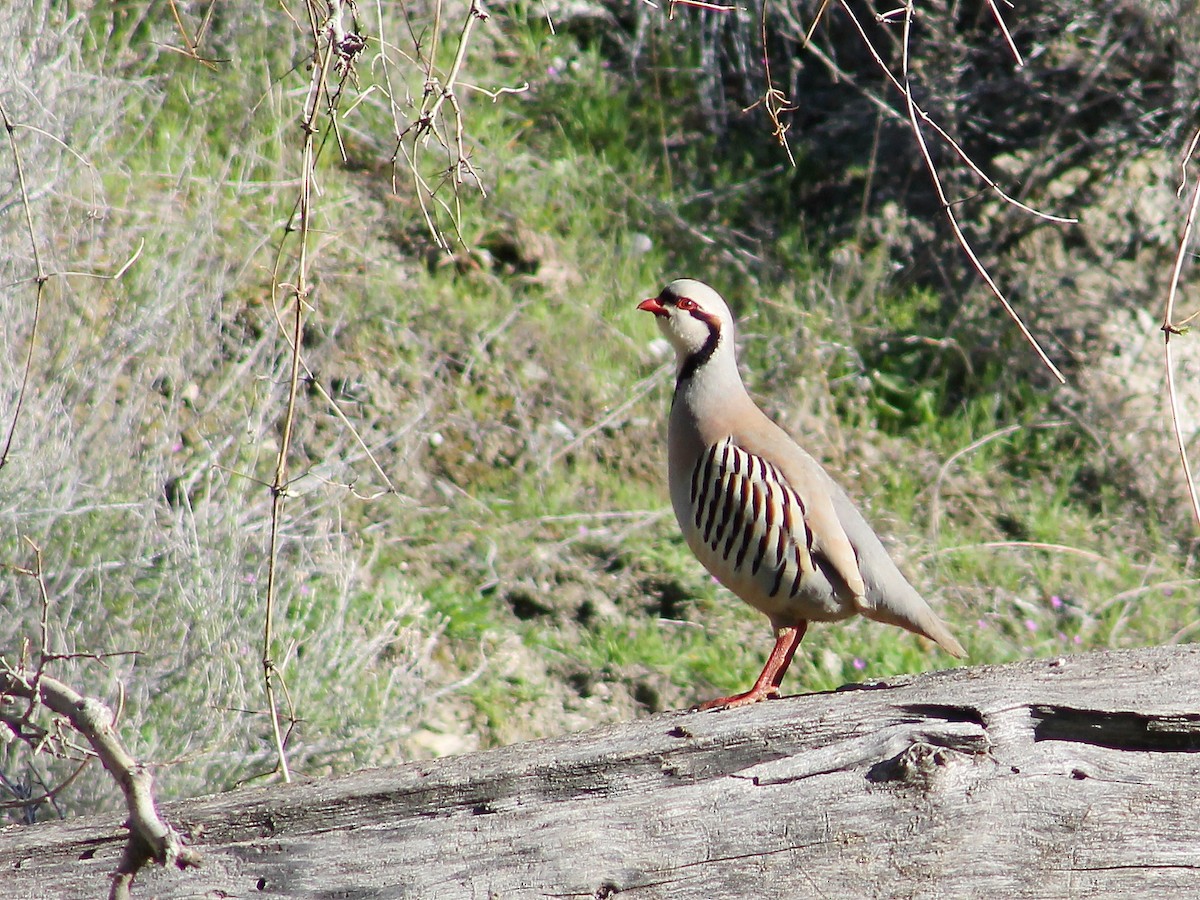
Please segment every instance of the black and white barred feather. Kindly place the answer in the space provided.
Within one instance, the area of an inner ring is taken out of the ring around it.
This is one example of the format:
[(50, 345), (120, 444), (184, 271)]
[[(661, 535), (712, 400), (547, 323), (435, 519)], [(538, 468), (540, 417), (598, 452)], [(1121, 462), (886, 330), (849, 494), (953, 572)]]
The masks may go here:
[(797, 596), (806, 577), (816, 569), (812, 556), (813, 535), (806, 521), (806, 509), (801, 497), (774, 465), (737, 445), (730, 436), (710, 446), (697, 461), (690, 478), (690, 500), (694, 526), (703, 544), (716, 556), (712, 561), (732, 575), (750, 576), (760, 583), (771, 598)]

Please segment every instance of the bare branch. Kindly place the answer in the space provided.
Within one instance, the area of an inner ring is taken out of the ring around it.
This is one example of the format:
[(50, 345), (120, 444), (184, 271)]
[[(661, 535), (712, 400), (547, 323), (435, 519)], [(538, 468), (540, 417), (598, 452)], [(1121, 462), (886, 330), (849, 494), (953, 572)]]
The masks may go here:
[[(487, 197), (480, 174), (472, 163), (466, 147), (464, 117), (456, 93), (457, 88), (483, 90), (461, 81), (475, 25), (488, 19), (489, 15), (478, 0), (472, 0), (460, 29), (454, 57), (446, 77), (442, 80), (436, 72), (437, 42), (440, 33), (441, 3), (437, 4), (432, 36), (433, 45), (427, 54), (422, 54), (419, 41), (414, 37), (415, 50), (426, 77), (421, 101), (410, 123), (401, 127), (393, 102), (395, 145), (391, 160), (394, 168), (403, 157), (426, 226), (439, 249), (451, 253), (450, 241), (439, 226), (437, 208), (445, 213), (460, 243), (467, 243), (461, 229), (460, 187), (469, 182)], [(423, 153), (432, 139), (446, 152), (447, 164), (439, 170), (437, 183), (433, 185), (422, 171)], [(527, 85), (520, 88), (501, 88), (495, 92), (483, 91), (495, 100), (504, 93), (520, 93), (527, 89)], [(439, 189), (449, 182), (454, 196), (449, 202), (436, 195)], [(451, 109), (453, 124), (444, 122), (443, 109), (446, 105)], [(389, 96), (394, 98), (390, 76), (384, 67)]]
[(929, 532), (934, 543), (936, 543), (940, 527), (942, 486), (950, 470), (958, 460), (993, 441), (997, 440), (1026, 429), (1052, 429), (1067, 426), (1069, 422), (1060, 420), (1033, 424), (1029, 426), (1019, 424), (1009, 425), (995, 430), (973, 441), (951, 454), (942, 464), (932, 486)]
[(130, 259), (113, 275), (65, 271), (52, 273), (46, 271), (38, 244), (34, 227), (30, 198), (21, 156), (15, 135), (17, 128), (21, 127), (49, 138), (63, 147), (90, 168), (90, 163), (59, 138), (35, 126), (17, 124), (13, 122), (2, 102), (0, 102), (0, 117), (5, 129), (12, 155), (36, 272), (34, 280), (36, 286), (30, 330), (20, 385), (9, 426), (0, 455), (0, 469), (4, 468), (9, 458), (24, 405), (32, 371), (33, 358), (37, 342), (43, 297), (45, 286), (53, 275), (80, 275), (112, 280), (120, 279), (141, 254), (144, 240)]
[(0, 456), (0, 470), (5, 466), (9, 457), (29, 384), (40, 316), (43, 293), (48, 277), (42, 261), (35, 234), (28, 190), (20, 153), (14, 136), (15, 126), (2, 102), (0, 102), (0, 113), (12, 153), (36, 270), (36, 287), (31, 327), (21, 381), (10, 424)]
[[(1164, 338), (1164, 362), (1168, 399), (1174, 435), (1194, 519), (1200, 528), (1200, 499), (1191, 467), (1181, 423), (1181, 407), (1175, 377), (1175, 368), (1172, 349), (1172, 337), (1183, 333), (1184, 323), (1175, 323), (1174, 311), (1182, 270), (1187, 254), (1197, 213), (1200, 208), (1200, 181), (1192, 191), (1192, 196), (1176, 256), (1166, 300), (1161, 328)], [(1200, 136), (1198, 131), (1190, 145), (1183, 164), (1185, 179), (1187, 164)]]
[[(951, 151), (993, 192), (1005, 202), (1024, 212), (1047, 221), (1059, 224), (1077, 224), (1078, 218), (1049, 213), (1032, 207), (1010, 195), (974, 161), (948, 133), (913, 100), (913, 108), (924, 125), (932, 129)], [(821, 49), (806, 39), (803, 46), (825, 66), (834, 77), (851, 85), (885, 116), (894, 121), (909, 121), (909, 113), (901, 113), (881, 98), (858, 83)], [(865, 33), (858, 21), (847, 8), (852, 22), (856, 27), (869, 53), (886, 78), (898, 92), (904, 95), (905, 88), (888, 67)], [(809, 37), (818, 23), (814, 22), (809, 31)]]
[(114, 873), (110, 899), (128, 898), (132, 880), (147, 861), (184, 868), (198, 866), (201, 859), (198, 852), (184, 846), (183, 838), (158, 814), (153, 793), (153, 777), (148, 767), (136, 760), (123, 746), (113, 728), (113, 714), (106, 706), (95, 699), (83, 696), (62, 682), (39, 671), (35, 672), (5, 666), (0, 669), (0, 694), (27, 698), (32, 703), (40, 702), (53, 712), (67, 719), (78, 732), (85, 737), (105, 768), (113, 777), (125, 797), (130, 835), (117, 869)]
[[(279, 555), (284, 505), (287, 494), (288, 470), (301, 369), (301, 351), (305, 311), (309, 308), (308, 249), (315, 164), (314, 139), (321, 98), (328, 90), (328, 77), (339, 33), (343, 33), (340, 2), (331, 0), (325, 27), (319, 25), (314, 1), (306, 3), (313, 42), (312, 73), (301, 120), (302, 138), (301, 188), (294, 218), (298, 221), (299, 255), (297, 281), (292, 287), (292, 320), (289, 328), (279, 324), (292, 349), (287, 398), (280, 428), (280, 438), (271, 487), (271, 506), (261, 659), (265, 695), (279, 772), (286, 783), (291, 781), (275, 686), (281, 676), (273, 655), (274, 619), (279, 587)], [(272, 283), (273, 301), (279, 287), (278, 266), (284, 249), (281, 241)], [(280, 316), (277, 300), (274, 305), (277, 321)]]
[(990, 541), (942, 548), (923, 555), (918, 559), (925, 561), (939, 556), (963, 552), (970, 552), (980, 549), (1015, 549), (1020, 550), (1029, 549), (1077, 555), (1095, 562), (1112, 563), (1112, 558), (1086, 549), (1056, 543), (1033, 541), (1015, 541)]
[(842, 0), (842, 8), (851, 19), (874, 59), (901, 92), (904, 98), (912, 131), (943, 211), (959, 244), (963, 249), (975, 270), (1000, 303), (1023, 337), (1038, 357), (1059, 383), (1065, 383), (1065, 377), (1042, 348), (980, 260), (962, 229), (954, 210), (954, 206), (946, 195), (940, 176), (925, 139), (922, 123), (930, 120), (917, 108), (908, 79), (908, 60), (913, 12), (912, 0), (906, 6), (902, 52), (901, 78), (897, 79), (888, 69), (846, 0)]
[(738, 6), (730, 5), (720, 4), (706, 0), (669, 0), (668, 5), (668, 18), (674, 18), (674, 11), (676, 6), (684, 6), (719, 12), (729, 12), (737, 10)]
[(787, 98), (784, 92), (775, 87), (770, 66), (770, 57), (767, 47), (767, 5), (764, 4), (760, 21), (764, 71), (766, 83), (766, 87), (763, 97), (750, 106), (745, 108), (742, 112), (748, 112), (762, 105), (773, 125), (773, 136), (784, 149), (792, 166), (796, 167), (795, 159), (786, 135), (789, 126), (783, 123), (781, 116), (799, 108)]
[(1011, 52), (1018, 67), (1024, 67), (1024, 60), (1011, 35), (1010, 31), (1005, 23), (995, 0), (987, 0), (989, 7), (996, 22)]

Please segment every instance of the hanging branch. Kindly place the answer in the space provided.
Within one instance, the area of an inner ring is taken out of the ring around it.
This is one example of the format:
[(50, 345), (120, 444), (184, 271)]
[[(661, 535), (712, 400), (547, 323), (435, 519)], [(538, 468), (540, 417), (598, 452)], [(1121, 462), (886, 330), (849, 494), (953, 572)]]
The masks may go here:
[[(948, 197), (926, 140), (924, 129), (929, 127), (981, 181), (1004, 201), (1027, 213), (1056, 223), (1074, 224), (1078, 219), (1046, 213), (1033, 208), (1009, 195), (975, 163), (960, 145), (916, 103), (909, 80), (909, 52), (912, 23), (915, 13), (913, 0), (907, 0), (905, 5), (875, 16), (880, 22), (893, 22), (902, 19), (903, 29), (901, 74), (899, 78), (891, 70), (873, 43), (847, 0), (840, 0), (840, 5), (857, 31), (865, 47), (886, 78), (905, 100), (905, 114), (941, 205), (955, 238), (975, 270), (1040, 360), (1059, 383), (1065, 383), (1065, 377), (1039, 343), (981, 261), (962, 228), (954, 209), (954, 204)], [(767, 89), (763, 97), (745, 111), (763, 106), (773, 125), (773, 137), (783, 145), (791, 159), (792, 154), (786, 140), (786, 126), (781, 123), (781, 116), (790, 110), (786, 97), (773, 85), (769, 66), (766, 62), (765, 7), (761, 24)], [(839, 77), (846, 78), (836, 64), (811, 43), (811, 38), (828, 7), (830, 0), (823, 0), (814, 19), (801, 41), (801, 46), (814, 54)], [(994, 0), (988, 0), (991, 12), (1018, 66), (1023, 66), (1024, 62)], [(901, 118), (888, 104), (864, 91), (867, 96), (887, 114)], [(732, 9), (708, 4), (684, 3), (725, 11)]]
[(76, 271), (59, 271), (52, 273), (46, 271), (36, 237), (30, 200), (22, 159), (15, 134), (18, 127), (41, 135), (57, 143), (77, 158), (82, 164), (90, 169), (91, 165), (88, 161), (59, 138), (36, 126), (14, 123), (4, 106), (0, 101), (0, 119), (3, 123), (13, 157), (17, 183), (36, 272), (34, 279), (36, 285), (32, 319), (21, 379), (10, 422), (0, 454), (0, 471), (7, 464), (14, 442), (20, 418), (23, 410), (30, 381), (34, 354), (37, 343), (45, 286), (54, 276), (78, 276), (118, 281), (140, 256), (144, 245), (142, 241), (129, 259), (115, 272), (110, 274)]
[(13, 443), (29, 384), (45, 285), (49, 277), (46, 273), (36, 239), (29, 197), (22, 160), (15, 137), (15, 126), (2, 102), (0, 102), (0, 113), (12, 153), (22, 205), (36, 269), (36, 287), (32, 320), (21, 380), (10, 423), (0, 455), (0, 470), (6, 465)]
[(272, 499), (261, 660), (265, 692), (278, 768), (284, 782), (292, 781), (286, 753), (286, 737), (282, 727), (276, 690), (276, 680), (288, 700), (290, 724), (297, 721), (283, 677), (272, 652), (280, 575), (279, 554), (284, 510), (288, 487), (291, 446), (296, 419), (298, 391), (302, 373), (307, 371), (301, 353), (306, 314), (310, 309), (309, 248), (315, 173), (317, 120), (322, 110), (322, 98), (326, 98), (331, 127), (336, 131), (336, 100), (329, 87), (330, 73), (340, 67), (345, 78), (351, 72), (354, 60), (365, 45), (356, 30), (347, 30), (343, 21), (344, 11), (342, 0), (327, 0), (328, 16), (322, 20), (314, 0), (306, 4), (313, 38), (312, 73), (301, 120), (302, 135), (300, 193), (295, 212), (284, 238), (295, 228), (299, 245), (296, 280), (290, 290), (290, 322), (281, 321), (276, 290), (283, 286), (278, 276), (283, 243), (272, 280), (272, 298), (290, 350), (287, 398), (280, 426), (280, 440), (270, 490)]
[[(1176, 323), (1174, 319), (1174, 311), (1182, 271), (1200, 203), (1200, 182), (1192, 189), (1192, 196), (1176, 256), (1166, 300), (1161, 328), (1164, 338), (1164, 364), (1169, 407), (1174, 435), (1194, 519), (1200, 528), (1200, 499), (1191, 467), (1181, 423), (1181, 407), (1175, 377), (1175, 367), (1172, 350), (1172, 336), (1184, 334), (1188, 324), (1200, 314), (1195, 313)], [(1183, 191), (1186, 181), (1186, 168), (1200, 137), (1199, 130), (1193, 138), (1183, 162), (1183, 179), (1180, 184), (1179, 193)]]
[[(1008, 193), (972, 159), (962, 146), (917, 103), (900, 79), (892, 72), (866, 33), (865, 29), (846, 2), (842, 0), (841, 5), (858, 32), (868, 52), (886, 79), (902, 96), (906, 96), (906, 105), (911, 104), (904, 114), (899, 113), (884, 101), (862, 88), (857, 87), (875, 106), (895, 120), (910, 119), (914, 111), (923, 126), (932, 129), (937, 136), (972, 173), (1003, 201), (1028, 214), (1058, 224), (1078, 224), (1078, 217), (1057, 215), (1031, 207)], [(854, 84), (853, 79), (816, 47), (809, 42), (805, 46), (838, 78)]]
[[(922, 158), (930, 175), (938, 199), (957, 241), (966, 254), (975, 270), (999, 302), (1022, 336), (1060, 385), (1066, 382), (1066, 378), (1049, 357), (980, 260), (962, 229), (954, 210), (954, 204), (949, 200), (925, 139), (922, 123), (930, 119), (919, 109), (913, 97), (909, 76), (909, 53), (914, 7), (913, 0), (907, 0), (904, 8), (901, 74), (900, 80), (888, 75), (899, 88), (904, 98), (912, 131)], [(876, 62), (887, 73), (887, 67), (870, 41), (865, 31), (846, 0), (842, 0), (842, 7), (851, 19)]]
[[(987, 0), (989, 8), (1001, 32), (1018, 68), (1024, 67), (1024, 60), (1004, 20), (997, 4), (996, 0)], [(1006, 0), (1006, 4), (1011, 7), (1013, 5)]]
[(790, 144), (787, 139), (787, 133), (789, 126), (782, 121), (782, 116), (800, 108), (788, 98), (784, 92), (775, 86), (771, 70), (767, 38), (767, 7), (764, 3), (760, 23), (760, 34), (762, 47), (764, 72), (766, 87), (763, 96), (750, 106), (743, 109), (744, 114), (762, 105), (772, 123), (774, 138), (784, 149), (792, 166), (797, 166)]

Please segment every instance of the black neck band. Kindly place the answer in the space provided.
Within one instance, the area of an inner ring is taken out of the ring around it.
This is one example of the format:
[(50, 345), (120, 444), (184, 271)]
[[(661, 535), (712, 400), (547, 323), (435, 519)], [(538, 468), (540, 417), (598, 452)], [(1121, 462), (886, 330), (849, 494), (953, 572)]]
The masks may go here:
[(719, 323), (706, 317), (701, 319), (707, 325), (709, 333), (707, 338), (701, 348), (686, 358), (678, 374), (676, 384), (676, 389), (686, 380), (692, 377), (698, 369), (708, 362), (715, 352), (719, 344), (721, 335)]

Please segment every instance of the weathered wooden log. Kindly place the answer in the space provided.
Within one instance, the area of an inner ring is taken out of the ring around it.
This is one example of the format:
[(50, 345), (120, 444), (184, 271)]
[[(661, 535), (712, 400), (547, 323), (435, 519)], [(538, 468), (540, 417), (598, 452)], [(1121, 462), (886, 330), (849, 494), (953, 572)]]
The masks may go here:
[[(665, 714), (556, 739), (300, 784), (249, 789), (166, 805), (163, 814), (204, 856), (198, 870), (145, 869), (137, 879), (134, 896), (164, 898), (289, 896), (422, 898), (631, 897), (640, 898), (915, 897), (1072, 898), (1128, 896), (1200, 897), (1200, 646), (1111, 652), (900, 677), (723, 712)], [(94, 818), (0, 830), (0, 894), (7, 898), (100, 896), (126, 839), (112, 821)]]

